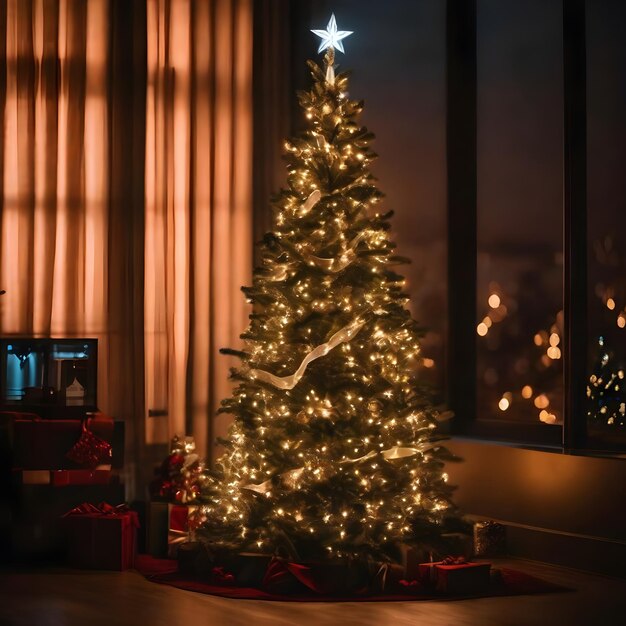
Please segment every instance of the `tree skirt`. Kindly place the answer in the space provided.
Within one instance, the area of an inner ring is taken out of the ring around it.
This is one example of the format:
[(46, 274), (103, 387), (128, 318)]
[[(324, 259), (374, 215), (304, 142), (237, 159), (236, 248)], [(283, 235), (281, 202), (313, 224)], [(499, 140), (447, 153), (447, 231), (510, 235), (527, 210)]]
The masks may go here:
[(178, 573), (177, 560), (159, 559), (146, 555), (138, 555), (135, 568), (150, 581), (190, 591), (228, 598), (276, 601), (321, 602), (388, 601), (445, 600), (456, 600), (472, 598), (533, 594), (571, 591), (571, 589), (551, 583), (516, 570), (507, 568), (499, 568), (500, 575), (483, 594), (453, 595), (413, 589), (409, 586), (399, 594), (397, 588), (389, 593), (383, 594), (343, 596), (314, 594), (313, 592), (305, 594), (281, 594), (271, 593), (258, 588), (238, 586), (231, 582), (208, 582)]

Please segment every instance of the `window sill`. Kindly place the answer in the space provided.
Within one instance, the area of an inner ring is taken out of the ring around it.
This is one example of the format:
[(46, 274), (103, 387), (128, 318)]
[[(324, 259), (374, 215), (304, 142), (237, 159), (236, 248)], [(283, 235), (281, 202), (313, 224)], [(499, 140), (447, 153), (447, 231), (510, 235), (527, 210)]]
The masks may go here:
[(447, 430), (446, 434), (453, 440), (473, 442), (488, 445), (493, 445), (558, 454), (595, 458), (601, 458), (626, 459), (626, 452), (622, 449), (599, 448), (569, 449), (564, 447), (562, 441), (562, 427), (555, 425), (513, 423), (493, 420), (478, 420), (472, 423), (460, 424), (453, 424)]

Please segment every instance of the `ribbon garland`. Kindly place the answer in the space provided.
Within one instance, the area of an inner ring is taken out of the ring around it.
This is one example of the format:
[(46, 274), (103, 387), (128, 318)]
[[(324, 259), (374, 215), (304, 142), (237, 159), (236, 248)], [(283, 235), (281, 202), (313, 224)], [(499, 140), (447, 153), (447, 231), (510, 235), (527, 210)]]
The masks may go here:
[[(305, 262), (311, 266), (315, 266), (327, 272), (336, 273), (344, 269), (356, 259), (356, 248), (361, 240), (368, 234), (367, 231), (363, 231), (353, 238), (353, 239), (337, 258), (325, 258), (304, 254), (302, 255)], [(290, 271), (295, 267), (295, 263), (287, 263), (276, 266), (272, 272), (267, 278), (270, 282), (279, 282), (285, 280), (288, 276)], [(321, 191), (317, 189), (311, 193), (297, 211), (298, 216), (306, 216), (311, 210), (321, 199)]]
[(342, 270), (353, 262), (356, 258), (356, 248), (359, 242), (368, 234), (367, 231), (362, 231), (350, 242), (347, 248), (341, 254), (338, 258), (323, 258), (310, 255), (306, 258), (309, 265), (314, 265), (327, 272), (336, 273)]
[(304, 359), (294, 374), (288, 376), (280, 377), (264, 370), (254, 369), (249, 370), (250, 376), (264, 382), (267, 382), (280, 389), (287, 390), (293, 389), (302, 377), (311, 362), (327, 354), (338, 345), (342, 343), (349, 342), (360, 330), (364, 326), (365, 322), (357, 318), (336, 332), (326, 343), (319, 345), (310, 352)]
[[(356, 459), (347, 459), (339, 462), (340, 464), (355, 463), (375, 457), (379, 454), (386, 460), (391, 460), (411, 457), (418, 453), (422, 453), (433, 448), (438, 447), (439, 443), (430, 443), (421, 444), (417, 447), (408, 447), (396, 446), (380, 452), (373, 450), (363, 456)], [(271, 488), (272, 484), (271, 478), (259, 484), (250, 483), (246, 485), (242, 485), (240, 489), (245, 489), (262, 494), (267, 494)], [(288, 486), (293, 487), (304, 471), (304, 467), (294, 469), (281, 474), (281, 477)]]
[(321, 198), (321, 193), (319, 189), (316, 189), (309, 195), (298, 211), (298, 216), (303, 216), (307, 215), (314, 206), (318, 203)]
[(380, 454), (385, 460), (390, 460), (411, 457), (418, 453), (422, 453), (438, 446), (438, 443), (428, 442), (430, 443), (420, 444), (416, 447), (410, 447), (396, 446), (379, 452), (374, 450), (371, 451), (365, 455), (355, 459), (346, 459), (339, 462), (342, 464), (351, 463), (355, 463), (370, 459)]
[[(280, 475), (281, 478), (286, 485), (291, 488), (295, 488), (297, 482), (304, 471), (304, 467), (289, 470)], [(270, 490), (272, 483), (271, 478), (259, 484), (249, 483), (240, 487), (243, 489), (247, 489), (261, 494), (265, 494)]]
[[(361, 240), (367, 236), (367, 231), (363, 231), (355, 236), (348, 245), (342, 252), (339, 257), (333, 258), (325, 258), (307, 254), (302, 255), (303, 259), (308, 265), (317, 267), (328, 273), (336, 273), (344, 269), (356, 260), (356, 249)], [(284, 280), (289, 276), (289, 271), (295, 268), (296, 263), (285, 263), (275, 267), (268, 279), (272, 282), (279, 282)]]
[(262, 494), (266, 494), (269, 490), (271, 488), (272, 482), (271, 480), (267, 480), (262, 483), (256, 484), (250, 483), (246, 485), (241, 486), (241, 489), (245, 489), (256, 492)]

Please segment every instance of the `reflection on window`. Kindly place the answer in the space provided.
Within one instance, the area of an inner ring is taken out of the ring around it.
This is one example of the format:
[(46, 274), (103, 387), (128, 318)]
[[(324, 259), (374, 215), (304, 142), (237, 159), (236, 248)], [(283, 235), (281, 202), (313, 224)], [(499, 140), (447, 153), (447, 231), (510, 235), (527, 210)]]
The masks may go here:
[(503, 3), (496, 0), (479, 0), (477, 4), (477, 164), (478, 168), (477, 227), (477, 383), (478, 417), (552, 424), (562, 424), (563, 384), (562, 174), (563, 118), (562, 67), (562, 17), (560, 4), (532, 0), (522, 3)]
[(563, 312), (560, 308), (562, 270), (558, 261), (550, 263), (545, 259), (519, 258), (481, 252), (479, 264), (479, 277), (496, 276), (496, 281), (479, 280), (478, 291), (479, 322), (476, 328), (477, 336), (479, 417), (500, 417), (510, 420), (538, 420), (547, 424), (562, 423), (563, 369), (562, 364)]
[(593, 443), (598, 443), (597, 435), (606, 436), (600, 445), (624, 444), (626, 437), (626, 277), (626, 180), (622, 167), (626, 159), (626, 122), (623, 114), (626, 107), (626, 52), (623, 43), (623, 25), (626, 19), (626, 4), (609, 0), (598, 0), (586, 5), (587, 29), (587, 75), (588, 275), (589, 282), (588, 317), (589, 324), (587, 405), (588, 427)]

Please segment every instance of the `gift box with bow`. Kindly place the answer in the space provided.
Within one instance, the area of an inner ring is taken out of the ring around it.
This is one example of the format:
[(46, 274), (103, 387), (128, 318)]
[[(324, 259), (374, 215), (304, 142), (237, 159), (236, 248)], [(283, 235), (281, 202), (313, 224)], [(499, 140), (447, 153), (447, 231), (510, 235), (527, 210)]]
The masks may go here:
[(190, 520), (197, 509), (197, 505), (172, 504), (165, 502), (153, 502), (149, 502), (147, 528), (147, 552), (153, 556), (161, 558), (177, 558), (178, 546), (192, 539), (193, 524)]
[(114, 507), (106, 503), (98, 505), (83, 503), (63, 515), (68, 541), (67, 561), (71, 566), (88, 569), (119, 570), (131, 569), (134, 565), (136, 549), (136, 530), (138, 526), (137, 514), (124, 505)]
[(12, 434), (12, 458), (14, 470), (48, 470), (85, 468), (93, 469), (102, 464), (119, 468), (123, 466), (123, 454), (124, 422), (114, 422), (112, 418), (98, 414), (86, 420), (72, 419), (41, 419), (35, 415), (2, 413), (3, 419), (9, 421)]
[(324, 561), (301, 563), (292, 562), (288, 560), (274, 557), (268, 565), (262, 583), (262, 588), (273, 593), (285, 594), (300, 593), (311, 593), (326, 595), (366, 595), (369, 591), (369, 570), (366, 564), (349, 560)]
[(491, 557), (506, 555), (506, 526), (492, 520), (483, 520), (474, 523), (474, 555), (481, 557)]
[(419, 566), (421, 582), (427, 586), (434, 587), (436, 591), (451, 594), (471, 594), (483, 592), (488, 588), (490, 581), (490, 563), (467, 562), (464, 557), (447, 557), (443, 560), (438, 562), (424, 563)]

